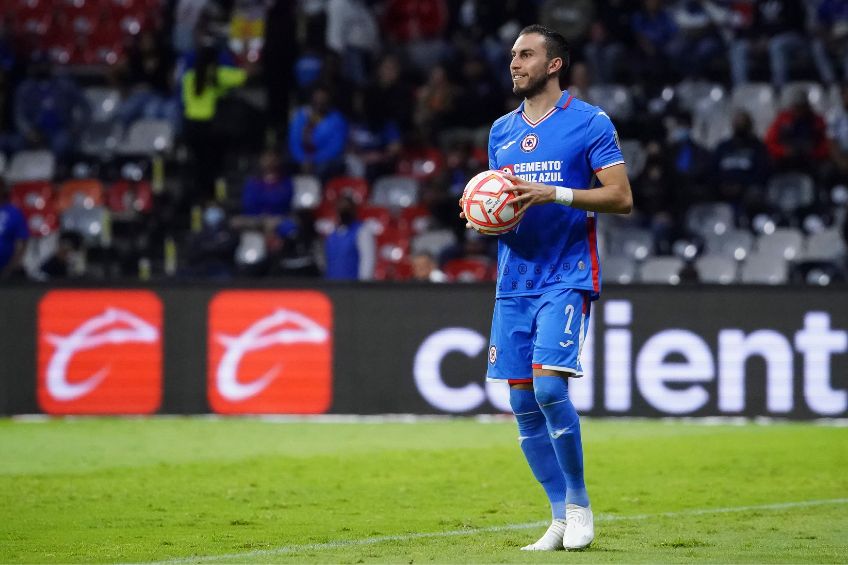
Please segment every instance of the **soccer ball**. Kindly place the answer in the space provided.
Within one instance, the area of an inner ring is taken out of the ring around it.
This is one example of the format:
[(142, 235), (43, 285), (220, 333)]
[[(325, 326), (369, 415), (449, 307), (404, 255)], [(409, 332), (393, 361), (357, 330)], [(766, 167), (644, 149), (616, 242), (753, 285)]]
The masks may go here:
[(515, 192), (505, 192), (504, 189), (514, 185), (499, 171), (489, 170), (476, 175), (466, 184), (462, 199), (462, 208), (467, 220), (476, 231), (485, 234), (495, 235), (504, 233), (514, 228), (519, 222), (521, 218), (519, 214), (520, 205), (513, 202), (516, 196)]

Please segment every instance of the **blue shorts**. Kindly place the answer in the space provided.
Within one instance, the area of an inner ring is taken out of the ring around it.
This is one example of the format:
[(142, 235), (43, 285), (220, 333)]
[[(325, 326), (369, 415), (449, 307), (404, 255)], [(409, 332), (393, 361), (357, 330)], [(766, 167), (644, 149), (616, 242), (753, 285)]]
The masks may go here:
[(578, 378), (583, 372), (580, 362), (580, 354), (588, 327), (591, 301), (588, 291), (572, 289), (556, 289), (537, 296), (520, 296), (497, 298), (495, 303), (488, 356), (487, 380), (532, 381), (532, 369), (548, 369), (570, 373)]

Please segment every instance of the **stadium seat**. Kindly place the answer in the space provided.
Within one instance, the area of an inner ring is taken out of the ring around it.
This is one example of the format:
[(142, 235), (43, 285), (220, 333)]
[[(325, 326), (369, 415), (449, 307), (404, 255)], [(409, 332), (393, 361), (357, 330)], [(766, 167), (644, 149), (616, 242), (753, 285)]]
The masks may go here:
[(295, 209), (315, 209), (322, 203), (322, 189), (320, 180), (315, 175), (295, 175), (292, 177), (293, 189), (292, 207)]
[(398, 162), (397, 171), (399, 175), (410, 176), (416, 179), (421, 180), (429, 179), (441, 173), (444, 167), (444, 157), (440, 151), (434, 147), (422, 147), (418, 148), (405, 149), (402, 153)]
[(371, 196), (371, 204), (391, 208), (405, 208), (413, 206), (418, 203), (418, 193), (419, 189), (417, 180), (411, 177), (405, 176), (396, 175), (380, 177), (375, 182)]
[(96, 123), (110, 123), (119, 109), (121, 99), (120, 93), (117, 89), (96, 87), (85, 88), (84, 95), (91, 109), (91, 120)]
[(620, 85), (595, 85), (588, 88), (588, 101), (602, 108), (612, 119), (623, 120), (627, 120), (631, 118), (633, 113), (633, 104), (632, 97), (628, 88)]
[(156, 153), (169, 151), (173, 147), (174, 135), (173, 126), (168, 120), (142, 119), (132, 124), (123, 141), (118, 148), (118, 152), (123, 155), (150, 155)]
[(775, 118), (777, 107), (777, 101), (773, 87), (766, 83), (747, 83), (734, 87), (731, 99), (732, 108), (745, 110), (751, 115), (754, 125), (754, 129), (758, 136), (762, 137)]
[(112, 212), (120, 214), (143, 214), (151, 212), (153, 208), (153, 195), (150, 183), (145, 181), (137, 182), (122, 180), (113, 184), (107, 191), (107, 205)]
[(104, 229), (108, 221), (107, 217), (108, 213), (104, 207), (100, 206), (88, 208), (80, 206), (73, 206), (61, 213), (61, 226), (63, 230), (78, 233), (87, 243), (92, 244), (100, 243), (104, 236)]
[(53, 201), (53, 188), (50, 182), (44, 181), (30, 181), (26, 182), (17, 183), (11, 187), (10, 199), (12, 203), (23, 211), (33, 211), (44, 210), (52, 205)]
[(266, 242), (263, 234), (258, 231), (245, 231), (241, 233), (240, 240), (235, 253), (235, 262), (237, 266), (249, 266), (254, 265), (264, 260), (267, 254)]
[(706, 237), (713, 234), (720, 235), (734, 228), (735, 220), (735, 214), (731, 205), (726, 203), (700, 203), (692, 206), (686, 211), (685, 226), (692, 233)]
[(674, 94), (680, 108), (690, 113), (694, 114), (698, 108), (707, 105), (714, 105), (722, 102), (726, 100), (727, 94), (724, 88), (718, 83), (699, 81), (685, 81), (676, 85), (674, 89)]
[(722, 141), (729, 137), (732, 133), (731, 113), (729, 103), (725, 97), (717, 101), (709, 99), (703, 99), (697, 103), (692, 116), (692, 139), (706, 147), (712, 150)]
[(364, 205), (357, 208), (357, 215), (360, 220), (370, 225), (374, 234), (379, 237), (385, 232), (390, 229), (392, 222), (392, 215), (390, 210), (380, 206)]
[(90, 123), (83, 132), (80, 141), (80, 151), (86, 155), (99, 157), (113, 154), (117, 149), (120, 143), (123, 133), (121, 129), (118, 125), (110, 123)]
[(654, 242), (652, 233), (648, 230), (639, 228), (612, 229), (609, 233), (609, 240), (607, 246), (608, 253), (612, 256), (623, 256), (640, 261), (645, 259), (653, 253), (654, 247)]
[(612, 256), (604, 258), (602, 263), (604, 280), (614, 283), (623, 284), (629, 284), (635, 281), (636, 275), (636, 264), (634, 260), (628, 257), (621, 257)]
[(803, 250), (803, 236), (801, 232), (794, 228), (777, 228), (772, 234), (763, 234), (758, 237), (756, 248), (758, 254), (766, 256), (780, 257), (790, 262), (799, 259)]
[(639, 140), (622, 140), (620, 144), (622, 153), (627, 166), (628, 176), (632, 179), (636, 179), (642, 172), (645, 166), (647, 159), (647, 153)]
[(378, 257), (375, 267), (374, 279), (380, 281), (405, 281), (412, 278), (412, 266), (409, 260), (404, 260), (397, 262), (383, 260)]
[(44, 180), (48, 181), (52, 179), (55, 173), (56, 163), (55, 157), (51, 151), (47, 150), (26, 150), (15, 153), (12, 159), (6, 174), (6, 180), (10, 183)]
[(754, 238), (752, 234), (745, 230), (731, 229), (721, 234), (706, 234), (705, 238), (707, 254), (727, 257), (739, 261), (744, 260), (750, 253), (753, 247)]
[(428, 209), (422, 206), (416, 206), (403, 209), (398, 219), (399, 228), (409, 234), (414, 235), (422, 233), (429, 230), (433, 223), (433, 219)]
[(741, 275), (741, 282), (748, 284), (767, 284), (772, 285), (783, 284), (788, 281), (788, 265), (786, 261), (779, 257), (775, 257), (770, 255), (762, 255), (754, 253), (750, 255), (742, 266)]
[(49, 236), (57, 231), (59, 227), (59, 218), (58, 214), (51, 204), (43, 209), (38, 210), (34, 209), (28, 210), (24, 210), (24, 214), (29, 230), (31, 236), (35, 238), (41, 238)]
[(68, 180), (61, 185), (58, 192), (57, 205), (58, 210), (62, 212), (72, 207), (79, 207), (90, 209), (103, 204), (103, 185), (99, 180), (93, 179)]
[(344, 176), (331, 179), (325, 184), (323, 201), (334, 204), (342, 195), (350, 196), (357, 205), (361, 205), (367, 201), (369, 193), (369, 188), (368, 183), (364, 178)]
[(7, 159), (5, 153), (0, 152), (0, 177), (5, 177), (6, 167), (7, 163)]
[(767, 185), (766, 197), (768, 202), (786, 214), (790, 214), (801, 208), (812, 205), (816, 198), (814, 181), (809, 175), (802, 173), (783, 173), (772, 177)]
[(823, 115), (827, 114), (831, 107), (829, 92), (824, 89), (819, 83), (807, 81), (796, 81), (786, 84), (782, 89), (780, 95), (780, 109), (789, 107), (798, 93), (806, 93), (808, 101), (815, 111)]
[(676, 285), (680, 283), (680, 274), (685, 264), (683, 260), (677, 257), (665, 257), (652, 257), (648, 258), (641, 264), (640, 271), (640, 282), (652, 284), (667, 284)]
[(377, 238), (377, 249), (378, 257), (382, 260), (389, 261), (395, 263), (406, 260), (408, 258), (410, 246), (410, 240), (403, 234), (396, 229), (385, 229)]
[(804, 261), (822, 260), (827, 261), (838, 260), (844, 261), (848, 252), (846, 248), (846, 243), (839, 229), (834, 228), (810, 235), (807, 239), (804, 250), (803, 257)]
[(462, 258), (448, 261), (442, 269), (451, 282), (480, 282), (488, 280), (488, 275), (490, 267), (490, 262), (486, 260), (477, 258)]
[(734, 258), (723, 255), (705, 255), (697, 259), (694, 264), (700, 282), (712, 284), (730, 284), (736, 282), (737, 263)]
[(457, 243), (456, 236), (452, 230), (448, 229), (443, 229), (426, 232), (413, 238), (411, 245), (413, 254), (426, 253), (438, 258), (445, 249)]

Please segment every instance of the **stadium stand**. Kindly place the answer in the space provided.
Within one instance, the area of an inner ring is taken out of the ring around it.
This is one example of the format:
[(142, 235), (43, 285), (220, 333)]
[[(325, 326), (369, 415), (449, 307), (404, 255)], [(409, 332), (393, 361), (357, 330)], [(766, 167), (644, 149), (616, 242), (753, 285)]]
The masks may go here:
[[(66, 232), (81, 234), (81, 252), (116, 264), (71, 271), (68, 276), (136, 278), (143, 269), (153, 277), (204, 277), (191, 259), (209, 233), (201, 218), (213, 203), (222, 210), (237, 243), (217, 251), (224, 272), (263, 277), (276, 271), (256, 266), (273, 259), (275, 230), (297, 239), (288, 226), (306, 223), (319, 240), (334, 231), (337, 199), (348, 195), (377, 238), (377, 280), (412, 279), (411, 254), (428, 254), (449, 280), (493, 280), (494, 239), (470, 237), (456, 213), (456, 202), (467, 179), (486, 167), (488, 128), (494, 119), (519, 105), (510, 90), (506, 55), (512, 36), (522, 26), (561, 12), (566, 0), (541, 0), (525, 5), (434, 0), (437, 9), (405, 22), (398, 1), (372, 2), (367, 47), (349, 45), (337, 32), (357, 22), (341, 22), (321, 2), (293, 4), (205, 1), (198, 12), (180, 11), (181, 0), (3, 0), (0, 21), (0, 170), (32, 231), (27, 273), (41, 281), (38, 247)], [(622, 283), (701, 283), (829, 284), (846, 280), (846, 216), (848, 212), (848, 82), (845, 38), (830, 32), (848, 24), (819, 0), (802, 0), (809, 53), (793, 54), (774, 48), (768, 60), (744, 43), (756, 36), (771, 42), (757, 3), (667, 0), (658, 7), (674, 21), (693, 22), (692, 10), (709, 10), (711, 18), (696, 40), (677, 30), (656, 52), (644, 53), (645, 8), (641, 2), (616, 2), (618, 37), (601, 42), (588, 31), (610, 25), (608, 1), (600, 2), (593, 21), (569, 28), (573, 54), (570, 91), (605, 110), (616, 123), (634, 191), (635, 211), (629, 218), (601, 217), (599, 235), (607, 280)], [(241, 189), (268, 148), (282, 157), (282, 176), (294, 187), (290, 213), (239, 224)], [(197, 132), (186, 132), (182, 116), (186, 71), (196, 70), (200, 49), (214, 50), (217, 68), (242, 67), (248, 76), (246, 84), (204, 99), (201, 88), (192, 94), (193, 111), (213, 116), (207, 131), (210, 152), (199, 152)], [(311, 137), (346, 136), (344, 159), (321, 163)], [(197, 155), (218, 155), (213, 193), (197, 187)], [(39, 80), (61, 86), (62, 104), (32, 95)], [(321, 266), (321, 245), (304, 245), (299, 260)], [(176, 244), (177, 268), (165, 270), (164, 247)], [(293, 139), (291, 119), (313, 112), (315, 131), (302, 120)], [(285, 39), (269, 41), (255, 30), (284, 30)], [(333, 133), (319, 131), (321, 123), (332, 124)], [(751, 135), (742, 126), (748, 117), (753, 125)]]

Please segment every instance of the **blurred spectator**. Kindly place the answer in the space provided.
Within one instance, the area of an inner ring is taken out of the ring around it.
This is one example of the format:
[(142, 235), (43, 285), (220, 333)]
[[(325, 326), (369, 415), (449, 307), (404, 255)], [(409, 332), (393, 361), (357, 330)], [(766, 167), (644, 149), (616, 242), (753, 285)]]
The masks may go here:
[(260, 174), (247, 180), (242, 191), (242, 214), (258, 218), (270, 216), (275, 217), (287, 215), (291, 210), (293, 191), (291, 179), (282, 174), (280, 158), (276, 150), (268, 149), (260, 156)]
[(431, 254), (422, 252), (413, 255), (411, 259), (412, 273), (412, 280), (420, 282), (427, 282), (438, 283), (447, 282), (447, 277), (445, 273), (440, 270), (434, 258)]
[(655, 80), (666, 80), (668, 72), (667, 67), (668, 55), (672, 45), (677, 37), (678, 29), (669, 11), (665, 9), (662, 0), (643, 0), (642, 9), (634, 13), (631, 21), (632, 29), (638, 53), (639, 67), (643, 72), (654, 76)]
[(173, 95), (173, 87), (171, 77), (172, 59), (163, 42), (152, 30), (146, 30), (135, 37), (132, 45), (129, 50), (122, 74), (123, 81), (128, 90), (116, 115), (126, 129), (133, 122), (142, 118), (167, 119), (176, 125), (179, 121), (179, 104)]
[(202, 212), (202, 229), (197, 233), (192, 235), (189, 241), (186, 260), (189, 274), (195, 276), (214, 278), (227, 278), (233, 275), (234, 267), (234, 256), (238, 243), (238, 237), (227, 225), (225, 210), (216, 204), (208, 204)]
[(214, 184), (221, 172), (225, 151), (225, 140), (215, 130), (214, 123), (219, 99), (229, 90), (243, 84), (247, 77), (245, 70), (234, 67), (219, 65), (217, 50), (211, 47), (205, 47), (198, 53), (194, 66), (185, 72), (182, 78), (182, 98), (184, 109), (184, 134), (186, 143), (191, 152), (193, 160), (192, 179), (194, 183), (194, 194), (201, 198), (210, 198), (214, 192)]
[(813, 172), (815, 165), (825, 160), (829, 155), (826, 125), (822, 117), (816, 114), (810, 105), (806, 92), (798, 91), (788, 108), (779, 113), (766, 133), (765, 140), (769, 152), (777, 167), (784, 170), (795, 169)]
[(453, 118), (458, 89), (451, 81), (444, 66), (438, 65), (431, 70), (427, 82), (418, 90), (416, 102), (414, 119), (415, 123), (425, 136), (430, 137), (450, 124)]
[[(835, 60), (840, 67), (843, 81), (848, 81), (848, 3), (844, 0), (821, 0), (816, 11), (816, 23), (815, 28), (816, 36), (812, 45), (817, 63), (820, 67), (824, 65), (825, 69), (829, 68), (831, 60)], [(829, 76), (822, 76), (823, 80), (829, 83), (836, 81), (836, 74), (831, 70)]]
[(311, 209), (299, 209), (292, 216), (281, 221), (268, 238), (268, 248), (270, 265), (269, 274), (274, 275), (281, 275), (315, 277), (320, 276), (319, 260), (321, 243), (315, 227)]
[(81, 129), (88, 121), (90, 114), (90, 109), (80, 89), (75, 82), (68, 77), (56, 76), (46, 55), (37, 54), (31, 63), (28, 78), (21, 82), (16, 90), (14, 106), (14, 118), (17, 131), (22, 137), (23, 148), (47, 147), (59, 156), (64, 156), (74, 148)]
[(679, 0), (673, 13), (675, 23), (679, 31), (677, 39), (671, 46), (678, 76), (687, 77), (705, 78), (706, 71), (712, 62), (724, 54), (721, 39), (703, 2), (696, 0)]
[(475, 148), (470, 141), (459, 140), (453, 143), (449, 148), (446, 154), (446, 183), (448, 194), (452, 197), (459, 198), (462, 194), (466, 184), (473, 176), (486, 169), (488, 166), (486, 153), (481, 149)]
[(198, 31), (202, 31), (205, 24), (206, 11), (211, 0), (177, 0), (174, 12), (174, 19), (172, 41), (174, 50), (178, 53), (186, 53), (192, 50), (195, 43), (195, 38)]
[(382, 58), (377, 68), (376, 79), (367, 87), (365, 92), (367, 108), (383, 121), (392, 121), (405, 130), (411, 128), (414, 103), (414, 98), (412, 90), (407, 82), (403, 81), (401, 75), (401, 63), (396, 55), (387, 55)]
[(347, 154), (357, 164), (361, 171), (351, 171), (371, 182), (380, 176), (391, 174), (395, 171), (401, 148), (401, 132), (395, 121), (384, 118), (379, 109), (368, 105), (365, 97), (361, 92), (354, 96), (354, 115), (351, 121)]
[(753, 122), (749, 114), (743, 111), (737, 111), (732, 118), (733, 132), (731, 136), (720, 143), (715, 150), (714, 159), (714, 167), (720, 199), (734, 204), (751, 187), (763, 186), (769, 174), (769, 158), (765, 145), (758, 139), (753, 130)]
[(841, 104), (839, 108), (834, 110), (828, 120), (828, 137), (830, 142), (831, 156), (834, 163), (839, 173), (843, 179), (848, 175), (848, 81), (841, 86), (840, 92), (841, 96), (840, 100)]
[(591, 86), (591, 78), (589, 68), (586, 63), (580, 62), (576, 62), (570, 66), (569, 72), (570, 80), (568, 87), (569, 94), (573, 95), (576, 98), (587, 101), (589, 89)]
[(447, 6), (444, 0), (387, 0), (383, 15), (383, 22), (385, 36), (391, 41), (402, 43), (425, 39), (434, 39), (440, 37), (447, 24)]
[(21, 264), (29, 232), (26, 220), (21, 211), (9, 201), (8, 192), (5, 181), (0, 176), (0, 280), (7, 280), (22, 274)]
[(325, 278), (329, 280), (369, 280), (373, 279), (376, 260), (376, 249), (375, 238), (368, 225), (358, 220), (356, 216), (356, 205), (351, 197), (344, 195), (337, 202), (337, 224), (335, 228), (325, 241), (325, 259), (326, 263)]
[(347, 78), (359, 86), (365, 84), (370, 73), (372, 57), (379, 50), (379, 28), (371, 8), (365, 0), (329, 0), (327, 8), (327, 20), (326, 41), (327, 47), (340, 55), (342, 59), (343, 71)]
[(473, 128), (489, 125), (500, 116), (501, 90), (486, 67), (481, 57), (476, 55), (466, 58), (462, 65), (461, 78), (460, 82), (463, 86), (458, 90), (455, 102), (455, 108), (456, 116), (455, 125)]
[(330, 93), (325, 87), (318, 87), (313, 91), (310, 102), (296, 111), (290, 124), (289, 137), (289, 152), (302, 173), (318, 175), (324, 181), (344, 171), (344, 151), (348, 130), (348, 123), (343, 114), (332, 106)]
[(627, 46), (631, 44), (632, 40), (630, 22), (632, 8), (630, 0), (602, 0), (599, 4), (596, 13), (596, 18), (590, 27), (588, 41), (584, 49), (587, 62), (591, 76), (600, 84), (615, 83), (620, 77), (622, 69), (625, 65), (625, 57), (629, 50)]
[(681, 212), (692, 202), (711, 197), (706, 191), (707, 177), (711, 163), (710, 153), (692, 138), (692, 117), (687, 113), (682, 113), (674, 118), (673, 123), (668, 132), (666, 156), (668, 160), (666, 168), (670, 175), (669, 180), (677, 190), (673, 195), (672, 203), (676, 212)]
[[(788, 80), (791, 60), (799, 53), (810, 50), (811, 42), (804, 35), (805, 31), (806, 13), (801, 0), (770, 0), (766, 2), (754, 2), (750, 25), (743, 23), (737, 26), (736, 35), (729, 52), (734, 85), (746, 83), (749, 79), (749, 59), (752, 51), (760, 52), (767, 48), (772, 82), (776, 88), (781, 88)], [(828, 73), (826, 61), (816, 58), (816, 64), (820, 75), (826, 80), (825, 76), (832, 73), (832, 68)]]
[(386, 0), (382, 14), (383, 36), (392, 43), (403, 45), (410, 63), (419, 70), (423, 71), (442, 61), (445, 57), (449, 47), (442, 37), (448, 22), (448, 12), (446, 0)]
[(82, 238), (78, 233), (72, 232), (63, 232), (60, 235), (56, 251), (40, 266), (38, 275), (40, 280), (55, 280), (67, 278), (72, 275), (76, 256), (82, 248)]

